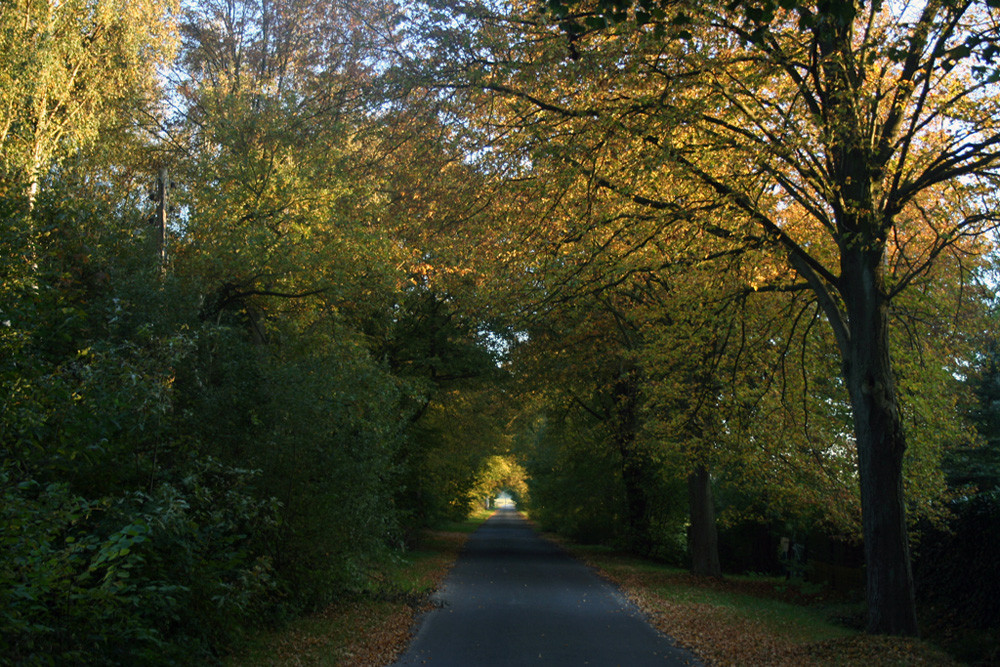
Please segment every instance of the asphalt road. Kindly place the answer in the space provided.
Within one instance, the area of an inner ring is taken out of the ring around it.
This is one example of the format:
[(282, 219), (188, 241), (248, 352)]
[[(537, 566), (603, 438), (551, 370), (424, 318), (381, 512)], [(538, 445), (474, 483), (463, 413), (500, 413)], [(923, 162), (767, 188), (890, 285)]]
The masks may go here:
[(412, 644), (396, 665), (422, 665), (468, 667), (539, 665), (572, 666), (587, 665), (632, 667), (699, 664), (691, 654), (673, 646), (668, 638), (656, 631), (613, 585), (598, 577), (592, 570), (555, 545), (539, 537), (528, 523), (511, 509), (500, 510), (471, 536), (465, 548), (437, 596), (439, 607), (423, 616)]

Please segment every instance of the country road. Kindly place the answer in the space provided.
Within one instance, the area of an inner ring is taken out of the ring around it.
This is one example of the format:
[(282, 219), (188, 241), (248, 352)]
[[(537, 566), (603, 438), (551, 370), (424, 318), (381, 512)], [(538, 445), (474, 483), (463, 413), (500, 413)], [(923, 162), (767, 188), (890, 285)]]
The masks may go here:
[(396, 665), (419, 665), (471, 667), (536, 665), (573, 666), (586, 665), (634, 667), (648, 665), (698, 665), (692, 654), (673, 646), (668, 638), (654, 630), (616, 588), (555, 545), (539, 537), (529, 524), (511, 508), (499, 511), (469, 538), (468, 544), (436, 597), (440, 607), (424, 615), (412, 644)]

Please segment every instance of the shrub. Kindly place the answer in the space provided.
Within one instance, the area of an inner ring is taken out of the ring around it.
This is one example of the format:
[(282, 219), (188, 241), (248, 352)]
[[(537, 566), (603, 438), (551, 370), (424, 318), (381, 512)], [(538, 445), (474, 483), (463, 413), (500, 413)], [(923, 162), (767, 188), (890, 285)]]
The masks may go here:
[(251, 472), (225, 467), (210, 459), (195, 464), (189, 472), (174, 483), (162, 483), (149, 493), (135, 492), (116, 500), (89, 501), (72, 493), (67, 485), (16, 479), (8, 469), (0, 477), (3, 498), (0, 555), (0, 651), (13, 662), (48, 664), (158, 664), (205, 659), (233, 640), (236, 632), (267, 603), (274, 588), (268, 561), (253, 552), (259, 533), (274, 529), (274, 504), (257, 500), (246, 492)]

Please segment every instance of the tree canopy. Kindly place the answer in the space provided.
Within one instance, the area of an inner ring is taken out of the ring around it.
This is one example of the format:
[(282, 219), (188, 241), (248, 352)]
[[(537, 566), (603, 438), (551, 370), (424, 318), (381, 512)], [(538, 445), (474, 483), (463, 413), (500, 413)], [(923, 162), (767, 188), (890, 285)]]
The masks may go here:
[[(483, 142), (501, 145), (532, 164), (551, 159), (585, 182), (595, 206), (610, 197), (659, 222), (657, 232), (634, 240), (630, 252), (641, 252), (655, 237), (713, 237), (719, 255), (757, 250), (771, 256), (748, 281), (750, 288), (808, 292), (836, 344), (857, 447), (872, 632), (916, 633), (906, 528), (903, 462), (907, 445), (891, 348), (895, 304), (937, 266), (955, 262), (961, 282), (985, 250), (984, 240), (996, 224), (997, 103), (989, 64), (995, 51), (995, 7), (973, 3), (929, 2), (919, 7), (844, 2), (760, 4), (554, 3), (549, 17), (523, 5), (504, 8), (462, 6), (456, 11), (477, 29), (442, 39), (441, 62), (458, 61), (457, 103), (470, 108)], [(615, 231), (619, 217), (584, 231), (593, 238)]]
[(15, 661), (197, 662), (216, 658), (256, 628), (357, 593), (423, 527), (463, 516), (505, 490), (547, 527), (719, 576), (734, 567), (721, 545), (748, 526), (864, 545), (869, 631), (914, 635), (918, 617), (910, 554), (913, 537), (964, 530), (997, 511), (995, 247), (1000, 179), (997, 3), (935, 0), (914, 4), (846, 0), (689, 3), (671, 0), (429, 1), (404, 5), (358, 0), (331, 6), (307, 0), (216, 0), (154, 5), (117, 0), (23, 1), (0, 6), (0, 512), (0, 651)]

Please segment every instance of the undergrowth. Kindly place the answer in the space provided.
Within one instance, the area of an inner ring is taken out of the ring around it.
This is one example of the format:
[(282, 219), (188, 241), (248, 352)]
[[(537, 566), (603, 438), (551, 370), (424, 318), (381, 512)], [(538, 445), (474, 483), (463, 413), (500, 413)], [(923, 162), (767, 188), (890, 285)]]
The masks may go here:
[(416, 616), (430, 608), (429, 597), (439, 586), (456, 559), (469, 535), (490, 516), (490, 512), (479, 512), (466, 521), (448, 523), (435, 530), (423, 531), (415, 547), (373, 570), (362, 589), (317, 613), (299, 618), (276, 630), (263, 634), (225, 662), (230, 667), (256, 667), (284, 665), (306, 665), (355, 667), (391, 664), (407, 647)]

